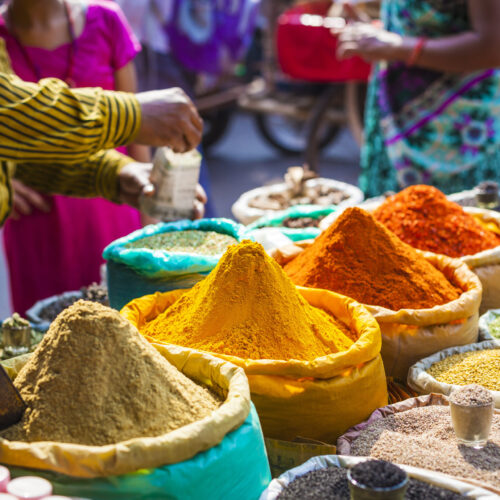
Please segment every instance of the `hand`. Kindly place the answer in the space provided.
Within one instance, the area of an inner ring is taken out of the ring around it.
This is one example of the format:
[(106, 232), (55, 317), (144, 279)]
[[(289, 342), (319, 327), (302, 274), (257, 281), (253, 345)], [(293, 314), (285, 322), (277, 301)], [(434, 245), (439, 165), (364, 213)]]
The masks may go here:
[(202, 136), (203, 122), (190, 98), (179, 87), (170, 89), (147, 92), (137, 94), (137, 98), (141, 106), (142, 118), (140, 130), (134, 142), (154, 146), (168, 146), (176, 152), (185, 152), (195, 148), (200, 143)]
[(11, 212), (10, 217), (15, 220), (19, 220), (22, 215), (29, 215), (36, 209), (46, 213), (50, 212), (51, 208), (50, 202), (39, 193), (32, 188), (28, 187), (18, 180), (12, 179), (11, 181), (13, 193), (12, 211)]
[(332, 30), (332, 34), (338, 35), (337, 58), (344, 59), (357, 55), (369, 62), (375, 62), (383, 60), (394, 61), (400, 59), (399, 50), (403, 44), (403, 38), (399, 35), (385, 30), (372, 24), (364, 23), (356, 23), (348, 25), (340, 30)]
[(135, 208), (139, 208), (139, 200), (141, 195), (152, 196), (156, 190), (150, 180), (150, 176), (152, 169), (152, 163), (143, 163), (133, 162), (124, 166), (120, 171), (118, 175), (118, 198), (119, 202), (128, 204)]
[(194, 202), (194, 219), (199, 219), (203, 218), (205, 211), (205, 205), (207, 202), (207, 196), (202, 186), (199, 183), (197, 186), (195, 199)]

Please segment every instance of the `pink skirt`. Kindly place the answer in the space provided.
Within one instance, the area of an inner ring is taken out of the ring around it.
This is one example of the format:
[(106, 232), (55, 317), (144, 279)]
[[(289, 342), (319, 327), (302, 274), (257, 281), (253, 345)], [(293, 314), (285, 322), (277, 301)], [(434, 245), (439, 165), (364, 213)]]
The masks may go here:
[(113, 241), (141, 227), (140, 220), (140, 212), (126, 205), (118, 205), (100, 198), (91, 199), (71, 198), (63, 196), (52, 196), (52, 209), (50, 213), (35, 212), (16, 221), (9, 219), (5, 226), (4, 235), (5, 247), (10, 276), (12, 302), (14, 310), (22, 314), (39, 300), (100, 281), (100, 267), (103, 262), (102, 253), (104, 247)]

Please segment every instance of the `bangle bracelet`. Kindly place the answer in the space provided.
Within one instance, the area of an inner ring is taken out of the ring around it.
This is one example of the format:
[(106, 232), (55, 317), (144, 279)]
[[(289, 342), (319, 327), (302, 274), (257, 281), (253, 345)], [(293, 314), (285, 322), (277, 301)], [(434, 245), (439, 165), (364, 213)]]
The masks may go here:
[(426, 42), (426, 38), (424, 37), (420, 37), (417, 41), (407, 61), (407, 65), (409, 66), (413, 66), (416, 62), (419, 57)]

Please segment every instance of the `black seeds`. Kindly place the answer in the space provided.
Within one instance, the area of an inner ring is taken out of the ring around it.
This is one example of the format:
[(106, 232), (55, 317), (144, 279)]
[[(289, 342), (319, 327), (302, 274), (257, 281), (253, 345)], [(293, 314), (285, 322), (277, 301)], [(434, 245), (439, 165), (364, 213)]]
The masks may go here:
[[(289, 484), (280, 494), (278, 498), (281, 500), (321, 500), (325, 499), (338, 500), (350, 500), (350, 495), (347, 477), (347, 469), (335, 467), (316, 470), (299, 477)], [(441, 488), (410, 478), (408, 488), (405, 495), (405, 500), (458, 500), (466, 497), (452, 491)]]
[(382, 460), (370, 460), (357, 464), (351, 471), (351, 477), (358, 483), (369, 488), (390, 488), (401, 484), (406, 479), (406, 472), (392, 463)]

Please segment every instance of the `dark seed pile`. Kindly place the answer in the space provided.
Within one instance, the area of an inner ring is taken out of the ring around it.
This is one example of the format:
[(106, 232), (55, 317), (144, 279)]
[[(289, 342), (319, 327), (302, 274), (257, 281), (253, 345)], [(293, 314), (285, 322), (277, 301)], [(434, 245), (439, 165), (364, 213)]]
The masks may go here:
[(63, 296), (58, 297), (55, 301), (41, 309), (39, 316), (44, 321), (52, 322), (63, 310), (72, 305), (77, 301), (81, 299), (99, 303), (106, 306), (109, 306), (109, 302), (107, 289), (95, 283), (94, 283), (86, 287), (82, 287), (80, 290), (82, 296), (73, 297)]
[(399, 467), (389, 462), (382, 460), (369, 460), (359, 464), (352, 468), (351, 473), (352, 478), (358, 483), (369, 488), (390, 488), (401, 484), (406, 479), (406, 473)]
[[(350, 495), (347, 476), (347, 469), (335, 467), (328, 468), (312, 471), (296, 479), (283, 489), (278, 498), (280, 500), (321, 500), (325, 499), (334, 500), (350, 500)], [(405, 495), (405, 500), (458, 500), (466, 497), (452, 491), (437, 487), (414, 479), (410, 479), (408, 488)]]

